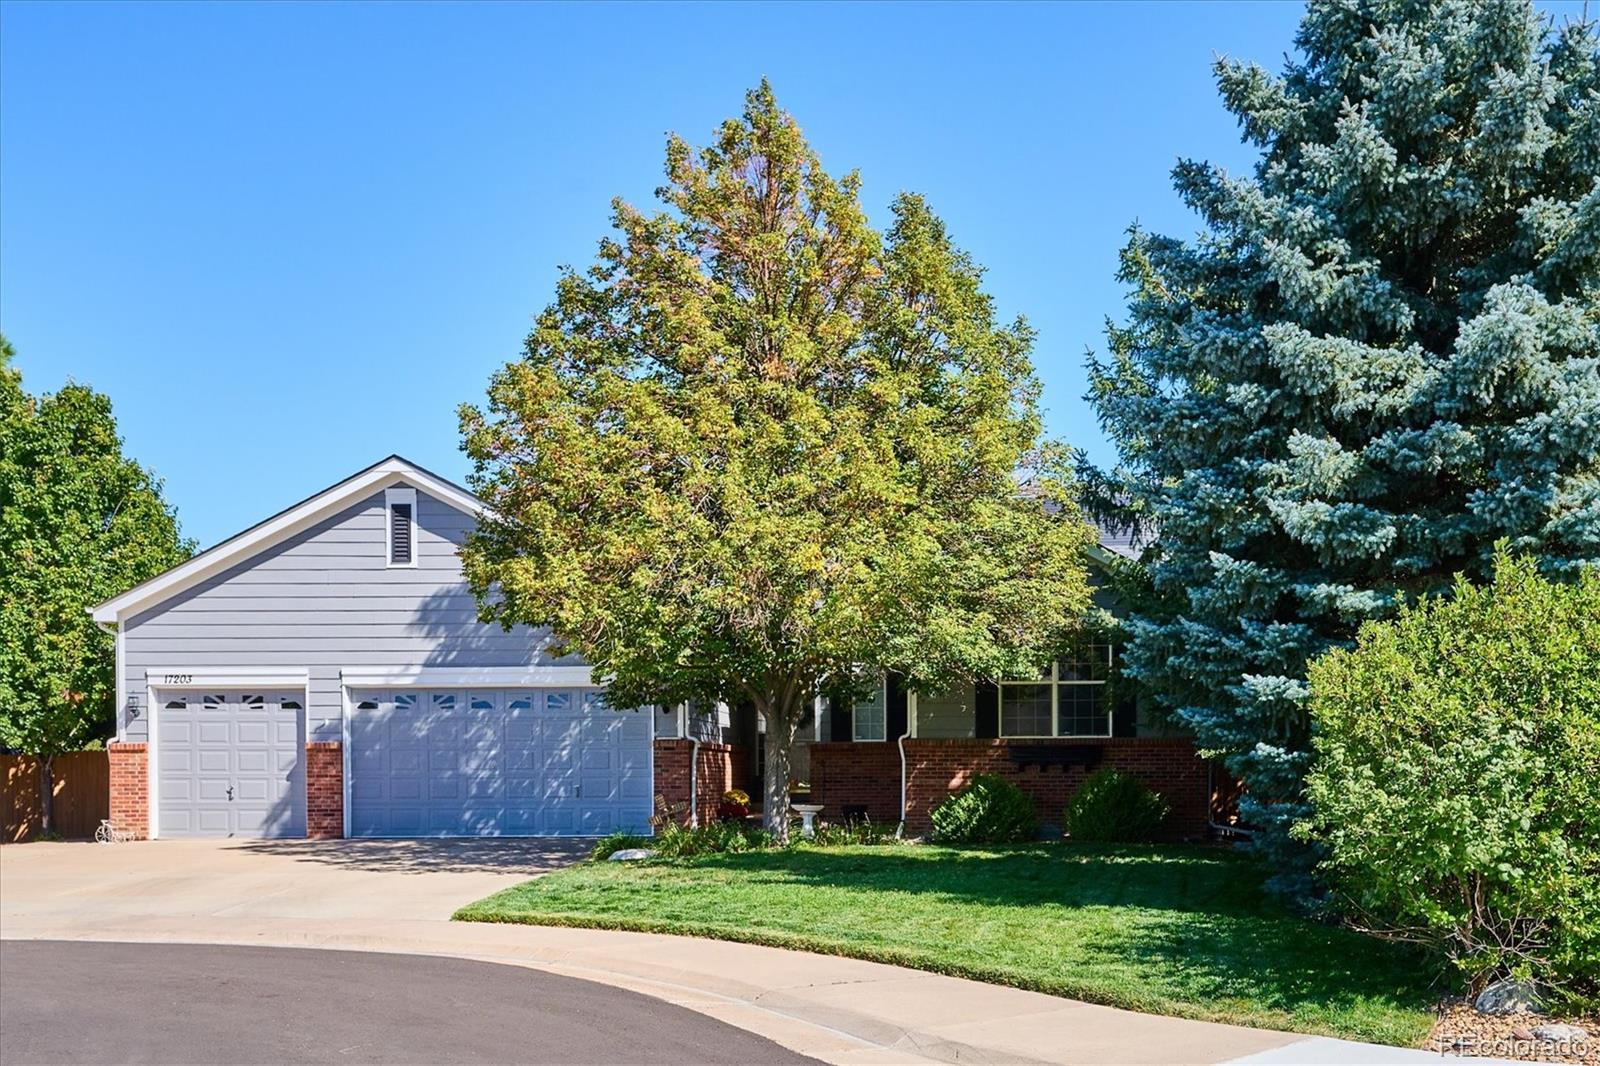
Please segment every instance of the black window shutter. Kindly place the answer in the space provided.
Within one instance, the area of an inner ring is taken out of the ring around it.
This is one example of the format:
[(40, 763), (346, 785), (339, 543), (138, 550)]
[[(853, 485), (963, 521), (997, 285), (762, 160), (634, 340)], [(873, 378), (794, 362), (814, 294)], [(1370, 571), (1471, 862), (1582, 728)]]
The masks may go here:
[(853, 740), (853, 713), (846, 702), (838, 697), (830, 696), (828, 700), (829, 712), (829, 725), (828, 740), (835, 742), (847, 742)]
[(390, 559), (393, 564), (409, 564), (412, 560), (412, 505), (408, 503), (393, 503), (391, 507), (391, 547)]
[(890, 672), (886, 676), (886, 690), (887, 703), (885, 740), (896, 740), (907, 732), (908, 716), (908, 698), (902, 675)]
[(999, 723), (999, 699), (998, 686), (992, 682), (980, 680), (975, 683), (974, 714), (975, 737), (980, 738), (997, 738)]

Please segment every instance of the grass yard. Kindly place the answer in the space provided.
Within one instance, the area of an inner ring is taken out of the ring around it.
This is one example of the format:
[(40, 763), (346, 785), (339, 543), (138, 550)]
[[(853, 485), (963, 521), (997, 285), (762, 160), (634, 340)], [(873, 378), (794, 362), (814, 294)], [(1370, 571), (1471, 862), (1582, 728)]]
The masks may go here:
[(1261, 869), (1243, 855), (1212, 847), (1107, 847), (1042, 844), (989, 849), (924, 846), (798, 847), (642, 863), (591, 863), (569, 868), (509, 889), (459, 910), (456, 919), (642, 930), (728, 939), (869, 959), (1022, 987), (1134, 1010), (1413, 1046), (1425, 1039), (1431, 1024), (1429, 972), (1410, 951), (1293, 916), (1261, 894)]

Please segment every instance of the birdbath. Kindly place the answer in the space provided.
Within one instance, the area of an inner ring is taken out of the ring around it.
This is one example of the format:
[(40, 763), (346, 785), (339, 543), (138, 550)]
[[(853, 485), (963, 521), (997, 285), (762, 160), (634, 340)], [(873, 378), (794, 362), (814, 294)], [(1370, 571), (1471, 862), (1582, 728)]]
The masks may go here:
[(809, 804), (791, 804), (791, 810), (799, 814), (802, 820), (801, 834), (807, 838), (813, 838), (815, 834), (814, 822), (816, 815), (823, 810), (823, 805)]

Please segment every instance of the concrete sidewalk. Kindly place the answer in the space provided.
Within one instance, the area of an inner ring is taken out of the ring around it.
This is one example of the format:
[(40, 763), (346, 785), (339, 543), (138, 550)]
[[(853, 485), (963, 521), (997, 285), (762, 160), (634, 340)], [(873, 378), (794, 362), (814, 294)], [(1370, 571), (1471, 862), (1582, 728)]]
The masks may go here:
[(869, 962), (708, 940), (624, 932), (448, 922), (453, 908), (574, 857), (536, 842), (494, 842), (491, 861), (457, 842), (385, 844), (361, 860), (342, 852), (361, 843), (163, 842), (124, 845), (34, 844), (0, 848), (0, 935), (7, 938), (249, 944), (451, 956), (537, 968), (643, 992), (739, 1026), (806, 1055), (834, 1063), (1023, 1063), (1420, 1062), (1425, 1053), (1142, 1014)]

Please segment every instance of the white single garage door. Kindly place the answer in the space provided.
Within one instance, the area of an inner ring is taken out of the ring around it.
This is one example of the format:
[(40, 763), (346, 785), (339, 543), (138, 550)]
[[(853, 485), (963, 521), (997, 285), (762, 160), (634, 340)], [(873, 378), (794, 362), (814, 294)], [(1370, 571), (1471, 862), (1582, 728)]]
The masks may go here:
[(302, 837), (306, 834), (305, 739), (302, 694), (298, 692), (181, 692), (161, 695), (156, 723), (157, 831), (161, 837), (204, 836), (229, 837)]
[(612, 709), (595, 689), (435, 690), (354, 690), (350, 694), (350, 830), (354, 837), (602, 835), (617, 830), (646, 831), (651, 811), (651, 721), (646, 711)]

